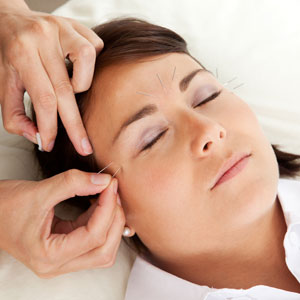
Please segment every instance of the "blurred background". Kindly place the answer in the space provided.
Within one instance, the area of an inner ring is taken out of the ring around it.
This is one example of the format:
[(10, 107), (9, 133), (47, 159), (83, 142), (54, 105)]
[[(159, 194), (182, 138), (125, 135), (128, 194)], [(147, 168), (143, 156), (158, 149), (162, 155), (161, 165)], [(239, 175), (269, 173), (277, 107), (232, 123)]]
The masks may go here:
[(38, 11), (47, 12), (51, 12), (61, 5), (68, 1), (69, 0), (50, 0), (52, 1), (46, 0), (25, 0), (25, 1), (30, 8), (30, 9)]

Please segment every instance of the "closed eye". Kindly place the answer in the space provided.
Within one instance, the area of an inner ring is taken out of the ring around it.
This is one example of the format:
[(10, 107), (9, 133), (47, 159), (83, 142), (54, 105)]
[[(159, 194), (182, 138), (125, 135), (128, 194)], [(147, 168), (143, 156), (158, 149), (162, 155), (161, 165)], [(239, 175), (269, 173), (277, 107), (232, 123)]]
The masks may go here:
[[(163, 131), (159, 134), (149, 143), (141, 150), (141, 152), (149, 149), (167, 132), (168, 128), (167, 129)], [(219, 96), (222, 90), (219, 91), (214, 93), (210, 96), (198, 104), (193, 108), (195, 108), (208, 102), (213, 100), (218, 96)]]
[(202, 101), (193, 108), (195, 108), (208, 102), (211, 101), (217, 97), (221, 93), (221, 89), (220, 91), (214, 93), (210, 96), (204, 100)]
[(141, 150), (141, 152), (145, 150), (150, 149), (162, 136), (167, 132), (168, 128), (162, 132), (149, 143)]

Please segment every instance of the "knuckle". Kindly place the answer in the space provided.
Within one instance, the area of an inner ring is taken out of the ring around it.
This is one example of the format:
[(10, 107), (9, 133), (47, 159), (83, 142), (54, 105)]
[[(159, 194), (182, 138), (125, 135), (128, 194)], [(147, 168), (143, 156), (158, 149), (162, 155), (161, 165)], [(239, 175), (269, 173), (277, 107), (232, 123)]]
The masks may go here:
[(7, 132), (11, 133), (15, 133), (16, 129), (15, 123), (13, 118), (9, 119), (10, 118), (5, 118), (5, 120), (3, 122), (3, 126)]
[(49, 24), (55, 24), (55, 25), (59, 24), (60, 17), (51, 15), (46, 15), (42, 17), (44, 18), (43, 19)]
[(75, 169), (71, 169), (66, 171), (63, 173), (63, 178), (66, 183), (74, 182), (72, 181), (74, 180), (73, 177), (74, 177)]
[(97, 39), (96, 47), (99, 49), (103, 49), (104, 45), (104, 43), (102, 39), (100, 38)]
[(45, 279), (49, 279), (54, 277), (56, 276), (52, 273), (52, 269), (50, 272), (49, 269), (50, 268), (42, 268), (38, 270), (34, 270), (34, 273), (40, 278)]
[(5, 54), (9, 62), (13, 65), (14, 65), (20, 61), (24, 55), (24, 51), (25, 53), (27, 48), (26, 45), (26, 39), (22, 36), (15, 36), (17, 37), (12, 37), (8, 43), (7, 42), (6, 50)]
[(45, 36), (45, 35), (47, 36), (51, 31), (51, 26), (48, 25), (50, 25), (44, 17), (43, 19), (39, 19), (35, 21), (31, 22), (27, 25), (29, 27), (27, 28), (29, 33), (32, 33)]
[(113, 260), (103, 266), (103, 268), (108, 268), (112, 267), (115, 263), (115, 260)]
[(69, 80), (63, 80), (61, 81), (54, 86), (55, 92), (58, 94), (67, 95), (65, 94), (73, 93), (73, 89), (71, 84)]
[(75, 182), (77, 177), (78, 177), (80, 173), (79, 170), (75, 169), (71, 169), (67, 171), (61, 174), (63, 174), (63, 180), (66, 184), (67, 185), (74, 185)]
[(92, 45), (87, 43), (88, 44), (85, 44), (81, 45), (78, 51), (78, 53), (79, 57), (85, 59), (85, 60), (88, 59), (94, 60), (96, 57), (96, 53), (95, 49)]
[(101, 260), (102, 266), (109, 267), (113, 266), (115, 262), (115, 257), (112, 252), (111, 252), (106, 251), (101, 253)]
[(54, 94), (48, 93), (50, 94), (46, 94), (39, 96), (37, 104), (38, 104), (38, 106), (44, 110), (48, 111), (52, 111), (52, 110), (56, 109), (57, 105), (56, 98)]
[(42, 266), (38, 266), (40, 267), (37, 267), (33, 270), (36, 275), (40, 278), (47, 278), (47, 273), (43, 267)]
[(101, 247), (105, 245), (107, 238), (108, 237), (104, 234), (101, 234), (100, 237), (97, 237), (96, 244)]
[(50, 265), (52, 264), (48, 264), (44, 262), (39, 261), (35, 261), (32, 266), (32, 268), (34, 272), (38, 277), (43, 278), (49, 278), (50, 275), (51, 277), (51, 273), (53, 270), (53, 266)]
[(31, 265), (33, 270), (38, 277), (43, 278), (49, 278), (53, 277), (54, 272), (56, 268), (56, 256), (53, 252), (52, 254), (47, 251), (41, 247), (41, 248), (33, 250), (33, 255), (31, 261)]

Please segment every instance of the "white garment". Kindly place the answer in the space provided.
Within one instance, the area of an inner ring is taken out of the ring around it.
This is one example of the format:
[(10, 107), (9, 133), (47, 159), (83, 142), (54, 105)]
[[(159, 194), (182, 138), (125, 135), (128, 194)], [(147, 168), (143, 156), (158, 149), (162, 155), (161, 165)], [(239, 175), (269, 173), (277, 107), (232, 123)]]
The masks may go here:
[[(176, 300), (223, 300), (227, 299), (242, 300), (250, 299), (254, 300), (293, 300), (300, 299), (300, 294), (262, 285), (258, 285), (247, 289), (226, 289), (228, 288), (217, 289), (199, 285), (187, 281), (158, 268), (139, 256), (137, 256), (130, 274), (128, 282), (125, 300), (165, 300), (169, 299)], [(278, 197), (281, 204), (287, 226), (287, 231), (284, 238), (284, 245), (286, 257), (286, 263), (288, 268), (297, 280), (300, 282), (300, 181), (289, 179), (279, 179), (278, 188)]]

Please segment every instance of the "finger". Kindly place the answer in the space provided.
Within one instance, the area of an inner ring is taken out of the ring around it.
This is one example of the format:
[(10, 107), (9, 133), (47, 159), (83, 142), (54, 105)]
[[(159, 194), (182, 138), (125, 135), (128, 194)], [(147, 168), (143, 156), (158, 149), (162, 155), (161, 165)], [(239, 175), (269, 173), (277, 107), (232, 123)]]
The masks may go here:
[[(26, 66), (22, 66), (20, 71), (21, 77), (24, 83), (25, 88), (30, 96), (36, 115), (38, 130), (41, 136), (43, 148), (48, 151), (49, 149), (49, 145), (53, 144), (56, 137), (57, 131), (57, 102), (55, 94), (50, 80), (41, 62), (40, 58), (38, 54), (32, 56), (27, 58)], [(37, 82), (37, 77), (38, 79), (38, 85)]]
[(86, 226), (79, 227), (73, 231), (66, 235), (56, 234), (51, 235), (45, 242), (50, 253), (54, 254), (58, 262), (66, 262), (87, 252), (97, 247), (103, 246), (105, 243), (107, 238), (107, 234), (116, 213), (116, 195), (113, 190), (114, 183), (118, 180), (113, 179), (109, 187), (102, 192), (99, 199), (99, 202), (88, 222)]
[(55, 264), (62, 264), (83, 254), (97, 247), (103, 246), (107, 238), (107, 234), (116, 212), (116, 197), (112, 189), (112, 185), (100, 195), (100, 201), (93, 214), (89, 220), (86, 226), (82, 226), (67, 234), (53, 234), (46, 240), (44, 242), (50, 257), (55, 257)]
[(85, 172), (75, 169), (69, 170), (46, 179), (40, 182), (40, 193), (39, 198), (43, 199), (44, 205), (49, 209), (53, 207), (59, 203), (67, 199), (77, 196), (83, 196), (94, 195), (99, 193), (106, 189), (111, 182), (112, 178), (111, 174), (103, 173), (93, 173)]
[(85, 226), (93, 213), (98, 204), (96, 200), (95, 203), (90, 206), (87, 211), (86, 211), (79, 216), (75, 221), (67, 220), (63, 220), (55, 216), (52, 224), (52, 228), (51, 232), (54, 233), (65, 233), (65, 234), (69, 233), (77, 228), (81, 226)]
[(73, 28), (81, 35), (87, 39), (95, 48), (96, 52), (96, 56), (97, 55), (100, 53), (104, 46), (104, 43), (102, 39), (91, 29), (76, 21), (72, 23)]
[(118, 250), (120, 245), (125, 224), (125, 218), (123, 210), (118, 204), (117, 206), (117, 210), (112, 224), (109, 230), (107, 237), (106, 243), (102, 246), (94, 249), (66, 263), (59, 267), (58, 272), (60, 274), (68, 273), (77, 271), (85, 269), (90, 269), (110, 267), (114, 264)]
[(88, 41), (88, 40), (78, 33), (72, 29), (72, 31), (67, 30), (64, 34), (61, 40), (61, 44), (63, 52), (64, 57), (68, 57), (73, 63), (73, 75), (71, 81), (75, 94), (81, 92), (88, 90), (91, 85), (93, 77), (95, 65), (96, 57), (96, 50), (93, 44)]
[(24, 93), (24, 89), (17, 74), (13, 72), (6, 68), (6, 72), (8, 81), (4, 89), (4, 98), (1, 109), (4, 128), (10, 133), (21, 135), (36, 143), (35, 135), (37, 131), (37, 129), (35, 125), (27, 115), (26, 116), (23, 100)]
[[(83, 172), (76, 170), (73, 170), (64, 172), (66, 179), (64, 184), (60, 184), (54, 181), (52, 183), (47, 182), (47, 179), (43, 181), (43, 193), (47, 195), (51, 195), (51, 201), (46, 199), (47, 206), (51, 205), (49, 209), (56, 204), (58, 198), (58, 202), (62, 201), (61, 199), (67, 199), (66, 194), (70, 197), (95, 194), (103, 191), (100, 196), (98, 203), (86, 226), (82, 226), (78, 228), (66, 235), (58, 235), (51, 238), (51, 224), (49, 225), (49, 218), (45, 218), (48, 222), (43, 228), (42, 232), (45, 240), (52, 243), (51, 239), (56, 239), (54, 243), (58, 245), (59, 251), (62, 250), (59, 239), (63, 239), (63, 241), (67, 241), (64, 251), (70, 255), (69, 252), (80, 251), (86, 252), (100, 243), (105, 239), (105, 235), (107, 231), (107, 226), (109, 226), (111, 217), (114, 212), (116, 204), (116, 195), (114, 191), (114, 187), (117, 182), (117, 179), (113, 179), (110, 183), (109, 187), (105, 188), (103, 185), (97, 184), (93, 185), (96, 187), (90, 187), (88, 180), (81, 180), (80, 184), (77, 179), (81, 176), (73, 176), (77, 173), (82, 175)], [(101, 173), (103, 174), (96, 174), (96, 176), (103, 175), (97, 178), (103, 178), (103, 176), (107, 176), (112, 177), (110, 175)], [(51, 191), (56, 184), (56, 190), (51, 194)], [(83, 239), (87, 241), (78, 247), (78, 243), (82, 244)], [(53, 187), (47, 190), (47, 189), (47, 184)], [(56, 181), (58, 181), (59, 176), (57, 175)], [(83, 254), (78, 252), (77, 256)], [(65, 189), (61, 189), (64, 185)]]
[[(42, 219), (42, 223), (40, 231), (42, 239), (46, 240), (50, 237), (51, 233), (56, 226), (64, 226), (57, 224), (63, 221), (54, 215), (54, 206), (60, 202), (77, 195), (80, 196), (84, 196), (97, 194), (105, 190), (111, 181), (111, 175), (103, 173), (98, 174), (85, 172), (73, 169), (41, 181), (36, 184), (40, 187), (37, 190), (41, 192), (36, 197), (43, 200), (42, 206), (47, 213), (44, 219)], [(62, 231), (63, 231), (62, 227), (59, 227), (58, 231)], [(68, 226), (72, 226), (75, 224), (70, 224)], [(68, 229), (64, 229), (68, 232), (69, 231)], [(61, 233), (63, 232), (56, 232)]]
[[(54, 208), (50, 209), (41, 228), (41, 237), (45, 248), (46, 248), (49, 255), (55, 257), (55, 263), (64, 263), (64, 262), (80, 255), (104, 243), (106, 239), (107, 232), (112, 223), (115, 214), (116, 200), (116, 195), (113, 188), (115, 182), (117, 182), (117, 178), (111, 181), (110, 186), (103, 191), (99, 198), (99, 202), (90, 218), (85, 226), (80, 226), (68, 234), (51, 234), (51, 226), (54, 215)], [(85, 190), (84, 192), (77, 188), (77, 195), (82, 195), (93, 194), (94, 192)], [(53, 195), (54, 199), (60, 193), (58, 193)], [(48, 191), (43, 190), (48, 196)], [(99, 186), (99, 189), (103, 190), (103, 187)], [(107, 174), (95, 174), (98, 175), (109, 175)], [(84, 186), (84, 181), (80, 184)], [(45, 183), (41, 188), (45, 186)]]
[(71, 85), (65, 65), (63, 56), (59, 56), (59, 50), (55, 51), (50, 51), (45, 48), (41, 48), (41, 58), (44, 66), (51, 81), (57, 101), (57, 108), (61, 119), (70, 139), (78, 153), (82, 155), (92, 154), (92, 148), (89, 142), (86, 131), (84, 127), (74, 94), (72, 85)]

